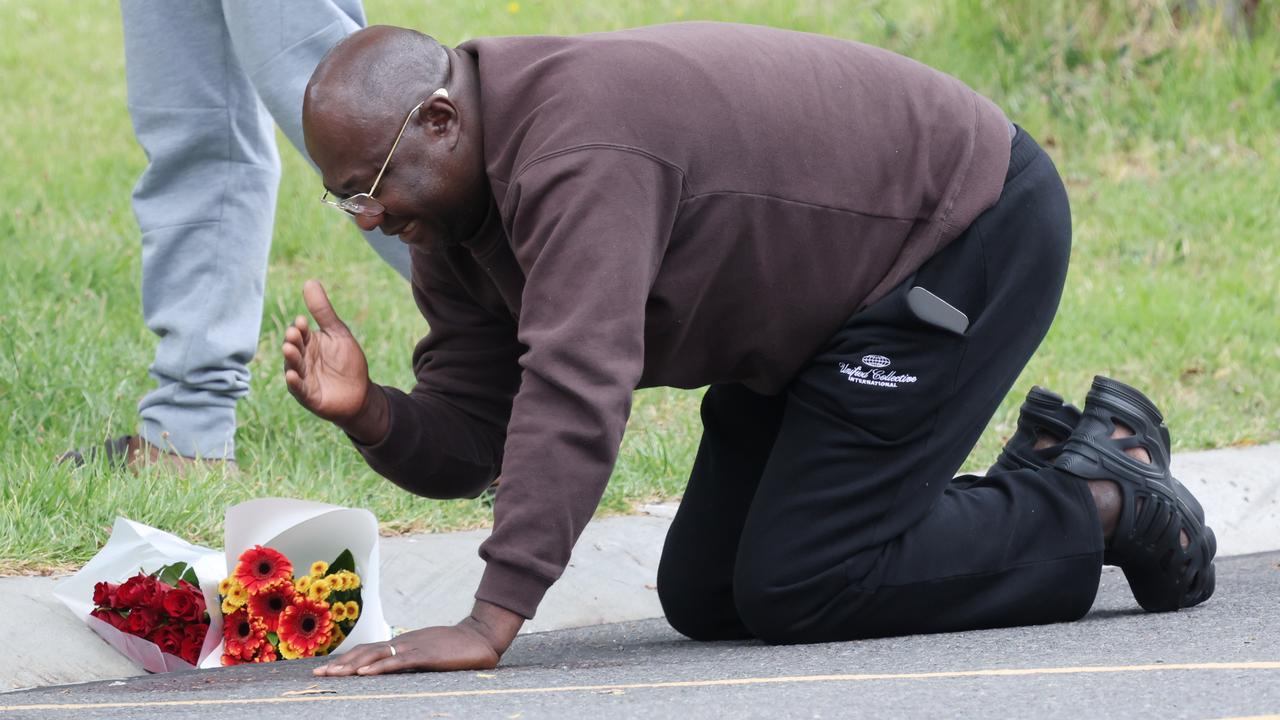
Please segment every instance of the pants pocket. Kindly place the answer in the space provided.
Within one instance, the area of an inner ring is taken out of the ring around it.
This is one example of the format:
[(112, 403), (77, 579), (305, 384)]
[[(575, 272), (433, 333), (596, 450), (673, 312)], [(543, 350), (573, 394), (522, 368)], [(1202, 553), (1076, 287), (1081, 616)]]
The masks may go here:
[(861, 430), (872, 443), (911, 441), (930, 431), (938, 407), (953, 393), (957, 368), (964, 351), (965, 338), (925, 323), (912, 314), (904, 299), (914, 279), (910, 279), (881, 300), (853, 316), (794, 381), (791, 392), (803, 402)]

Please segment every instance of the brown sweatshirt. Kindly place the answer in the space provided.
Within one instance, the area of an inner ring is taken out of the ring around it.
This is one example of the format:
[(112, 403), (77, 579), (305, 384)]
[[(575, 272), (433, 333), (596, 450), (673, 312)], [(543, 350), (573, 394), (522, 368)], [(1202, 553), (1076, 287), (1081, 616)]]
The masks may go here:
[(476, 597), (531, 618), (547, 588), (560, 576), (610, 477), (636, 388), (663, 385), (687, 388), (736, 381), (764, 394), (776, 394), (853, 312), (875, 301), (956, 236), (999, 197), (1010, 156), (1008, 125), (1000, 109), (953, 78), (885, 50), (827, 37), (745, 25), (686, 23), (572, 37), (482, 38), (458, 47), (477, 59), (486, 164), (495, 204), (479, 234), (460, 244), (413, 253), (413, 288), (431, 331), (414, 352), (417, 386), (408, 394), (385, 387), (391, 410), (390, 432), (382, 442), (359, 448), (374, 469), (412, 492), (433, 497), (475, 496), (500, 475), (492, 535), (480, 548), (487, 567)]

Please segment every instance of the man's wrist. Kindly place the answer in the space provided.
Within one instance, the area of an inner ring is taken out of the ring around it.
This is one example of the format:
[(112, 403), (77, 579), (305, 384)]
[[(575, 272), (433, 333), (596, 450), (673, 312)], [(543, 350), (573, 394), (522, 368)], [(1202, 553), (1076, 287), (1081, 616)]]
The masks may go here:
[(389, 403), (381, 387), (373, 382), (369, 382), (364, 401), (361, 408), (354, 417), (339, 425), (345, 432), (363, 445), (374, 445), (386, 438), (390, 428), (390, 410)]
[(485, 638), (496, 653), (500, 656), (507, 650), (526, 620), (518, 614), (501, 607), (485, 601), (477, 600), (469, 617), (459, 623), (469, 626)]

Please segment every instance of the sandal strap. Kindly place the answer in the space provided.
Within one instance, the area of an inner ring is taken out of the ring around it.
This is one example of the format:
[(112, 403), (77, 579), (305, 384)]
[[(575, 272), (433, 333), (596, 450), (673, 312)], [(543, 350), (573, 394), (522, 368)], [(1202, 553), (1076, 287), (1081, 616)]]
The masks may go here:
[[(1020, 408), (1016, 431), (1006, 443), (999, 457), (988, 473), (1021, 469), (1040, 469), (1050, 466), (1065, 446), (1065, 441), (1073, 432), (1081, 417), (1081, 411), (1073, 405), (1066, 403), (1062, 396), (1039, 386), (1033, 386)], [(1037, 450), (1035, 444), (1042, 430), (1064, 439), (1064, 442)]]
[[(1119, 489), (1122, 505), (1117, 525), (1105, 551), (1104, 562), (1122, 567), (1138, 602), (1150, 612), (1166, 611), (1197, 604), (1212, 594), (1213, 576), (1212, 559), (1216, 550), (1216, 540), (1204, 523), (1203, 507), (1170, 473), (1169, 433), (1156, 406), (1131, 386), (1100, 376), (1095, 378), (1080, 422), (1054, 466), (1079, 478), (1113, 481)], [(1126, 454), (1125, 449), (1141, 447), (1149, 453), (1152, 463), (1145, 463)], [(1132, 437), (1111, 438), (1119, 422), (1133, 430)], [(1184, 549), (1179, 538), (1184, 531), (1190, 541)]]

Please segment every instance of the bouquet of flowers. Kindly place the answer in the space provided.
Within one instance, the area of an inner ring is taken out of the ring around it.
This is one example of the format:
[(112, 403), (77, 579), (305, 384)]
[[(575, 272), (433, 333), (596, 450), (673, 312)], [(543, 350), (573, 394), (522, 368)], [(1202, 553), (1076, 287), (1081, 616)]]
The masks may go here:
[(108, 624), (117, 630), (154, 643), (162, 653), (178, 657), (193, 666), (198, 662), (210, 624), (204, 596), (194, 569), (181, 562), (165, 566), (150, 574), (140, 572), (121, 584), (102, 581), (95, 584), (93, 592), (94, 609), (90, 616)]
[(106, 546), (79, 571), (56, 586), (53, 594), (109, 644), (151, 673), (191, 669), (210, 655), (221, 640), (221, 613), (216, 611), (218, 598), (216, 580), (224, 573), (225, 559), (222, 553), (191, 544), (171, 534), (122, 518), (117, 518)]
[[(368, 511), (299, 500), (265, 498), (246, 502), (228, 509), (225, 520), (225, 565), (217, 591), (225, 624), (218, 627), (219, 645), (201, 661), (200, 667), (340, 653), (358, 644), (390, 640), (390, 628), (383, 617), (379, 591), (379, 550), (377, 520)], [(291, 591), (283, 581), (291, 581)]]
[[(55, 586), (54, 594), (105, 641), (150, 672), (162, 672), (339, 652), (353, 645), (390, 640), (390, 629), (383, 617), (379, 593), (379, 548), (377, 520), (367, 511), (293, 499), (267, 498), (242, 503), (227, 509), (224, 522), (225, 552), (193, 545), (169, 533), (119, 517), (106, 544), (79, 572)], [(306, 571), (295, 577), (294, 566)]]
[(331, 563), (320, 560), (312, 563), (306, 573), (295, 578), (293, 565), (287, 556), (271, 548), (257, 545), (241, 553), (234, 573), (220, 582), (219, 589), (224, 620), (224, 648), (221, 657), (223, 666), (327, 655), (344, 641), (361, 615), (361, 580), (354, 570), (354, 559), (350, 550), (345, 550)]

